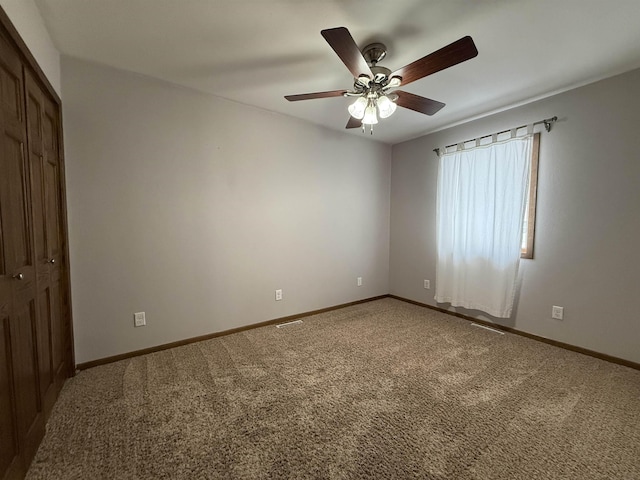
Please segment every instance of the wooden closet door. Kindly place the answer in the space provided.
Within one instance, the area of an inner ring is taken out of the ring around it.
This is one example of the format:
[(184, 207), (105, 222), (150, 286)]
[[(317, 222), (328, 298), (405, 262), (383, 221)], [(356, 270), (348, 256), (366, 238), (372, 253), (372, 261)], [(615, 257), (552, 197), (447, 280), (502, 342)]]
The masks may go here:
[[(17, 476), (20, 466), (17, 417), (14, 383), (12, 344), (12, 294), (11, 261), (8, 257), (12, 256), (11, 235), (4, 220), (10, 218), (9, 207), (11, 184), (9, 177), (4, 174), (0, 178), (0, 478), (12, 478)], [(21, 105), (21, 63), (8, 47), (4, 39), (0, 36), (0, 155), (0, 171), (7, 172), (9, 163), (20, 163), (20, 151), (22, 143), (21, 124), (24, 118)]]
[(63, 311), (63, 307), (66, 303), (64, 297), (65, 291), (64, 286), (65, 264), (63, 207), (64, 203), (61, 192), (62, 182), (59, 135), (61, 129), (59, 124), (60, 118), (58, 106), (49, 99), (45, 99), (43, 125), (44, 177), (45, 206), (46, 224), (46, 242), (48, 250), (47, 270), (50, 293), (51, 338), (52, 372), (57, 397), (69, 372), (69, 360), (66, 349), (71, 348), (69, 340), (69, 333), (70, 329)]
[(2, 423), (0, 465), (0, 473), (7, 478), (16, 475), (34, 455), (44, 430), (40, 392), (37, 352), (37, 326), (35, 260), (30, 224), (30, 210), (29, 165), (26, 156), (26, 121), (23, 90), (24, 82), (21, 62), (4, 37), (0, 36), (1, 78), (0, 99), (1, 125), (0, 188), (0, 316), (2, 323), (2, 334), (0, 352), (3, 356), (0, 376), (2, 412), (0, 416)]
[(61, 234), (60, 185), (57, 130), (58, 114), (56, 105), (46, 97), (31, 74), (27, 72), (25, 76), (28, 126), (28, 145), (31, 173), (31, 194), (36, 274), (38, 319), (37, 328), (37, 346), (40, 387), (45, 415), (49, 413), (66, 376), (65, 365), (65, 329), (62, 323), (61, 303), (61, 266), (63, 262)]

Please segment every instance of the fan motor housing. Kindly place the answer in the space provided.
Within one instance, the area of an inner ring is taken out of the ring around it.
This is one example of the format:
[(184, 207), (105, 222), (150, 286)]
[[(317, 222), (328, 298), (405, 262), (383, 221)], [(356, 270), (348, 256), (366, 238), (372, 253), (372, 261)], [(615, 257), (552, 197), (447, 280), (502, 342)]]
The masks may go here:
[(373, 67), (379, 62), (384, 59), (387, 53), (387, 48), (384, 44), (380, 43), (373, 43), (364, 47), (361, 52), (363, 56), (369, 65)]

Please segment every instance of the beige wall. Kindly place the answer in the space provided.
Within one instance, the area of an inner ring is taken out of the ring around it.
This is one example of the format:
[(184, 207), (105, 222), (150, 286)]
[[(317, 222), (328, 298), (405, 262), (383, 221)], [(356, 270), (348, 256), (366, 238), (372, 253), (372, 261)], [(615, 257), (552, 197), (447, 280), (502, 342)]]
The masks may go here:
[[(640, 70), (628, 73), (476, 121), (393, 146), (391, 201), (390, 293), (434, 305), (436, 247), (435, 242), (435, 214), (437, 159), (431, 149), (557, 115), (559, 119), (551, 133), (543, 133), (541, 140), (535, 258), (521, 262), (521, 289), (517, 309), (513, 318), (503, 323), (521, 330), (640, 363), (640, 320), (637, 303), (640, 286), (640, 256), (637, 251), (640, 234), (640, 161), (638, 135), (640, 124)], [(564, 321), (550, 319), (552, 305), (564, 306)], [(423, 279), (431, 279), (432, 290), (423, 289)], [(457, 309), (461, 312), (476, 315), (480, 313)]]
[[(389, 209), (391, 147), (319, 127), (304, 122), (192, 91), (145, 77), (65, 57), (62, 61), (68, 204), (76, 361), (81, 362), (280, 317), (388, 293)], [(133, 312), (146, 311), (147, 327), (133, 328)], [(284, 301), (274, 302), (274, 290), (284, 289)], [(356, 276), (363, 276), (363, 286), (356, 287)]]
[(34, 1), (35, 0), (0, 0), (0, 5), (5, 11), (47, 77), (49, 81), (58, 94), (61, 95), (60, 60), (60, 55), (58, 51), (55, 47), (47, 30), (43, 19)]

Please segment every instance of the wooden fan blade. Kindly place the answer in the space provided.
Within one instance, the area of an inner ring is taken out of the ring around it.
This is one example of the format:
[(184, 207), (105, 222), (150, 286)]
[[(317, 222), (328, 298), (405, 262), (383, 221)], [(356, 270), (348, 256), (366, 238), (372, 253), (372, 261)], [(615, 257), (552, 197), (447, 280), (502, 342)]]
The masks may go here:
[(397, 105), (428, 115), (432, 115), (436, 113), (445, 106), (445, 104), (431, 99), (403, 91), (395, 91), (394, 93), (398, 95), (396, 102)]
[(333, 91), (319, 92), (303, 94), (291, 95), (284, 96), (289, 101), (296, 101), (313, 99), (322, 98), (336, 97), (343, 96), (344, 93), (346, 93), (346, 90), (335, 90)]
[(361, 127), (362, 121), (362, 120), (357, 119), (352, 116), (349, 116), (349, 119), (345, 128), (348, 129)]
[(402, 86), (422, 78), (470, 59), (478, 55), (478, 51), (471, 37), (466, 36), (416, 61), (397, 70), (390, 74), (390, 78), (396, 76), (402, 79), (401, 84)]
[(355, 79), (362, 75), (366, 75), (370, 78), (374, 78), (371, 70), (350, 33), (345, 27), (339, 27), (320, 31), (322, 35), (352, 74)]

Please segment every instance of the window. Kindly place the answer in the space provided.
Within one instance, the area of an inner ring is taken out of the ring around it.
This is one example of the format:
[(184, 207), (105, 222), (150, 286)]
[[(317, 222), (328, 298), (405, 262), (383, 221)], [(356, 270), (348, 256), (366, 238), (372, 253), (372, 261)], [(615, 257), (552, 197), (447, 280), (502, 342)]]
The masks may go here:
[[(437, 233), (436, 302), (481, 310), (496, 317), (507, 318), (511, 316), (516, 288), (518, 266), (523, 253), (524, 232), (526, 231), (526, 255), (531, 255), (529, 232), (535, 225), (533, 218), (535, 203), (535, 182), (530, 181), (531, 172), (538, 172), (534, 162), (534, 135), (516, 136), (516, 129), (512, 129), (510, 137), (501, 141), (495, 133), (489, 143), (482, 144), (479, 138), (471, 148), (460, 147), (440, 155), (438, 175), (436, 229)], [(527, 228), (523, 228), (525, 214), (527, 219)]]

